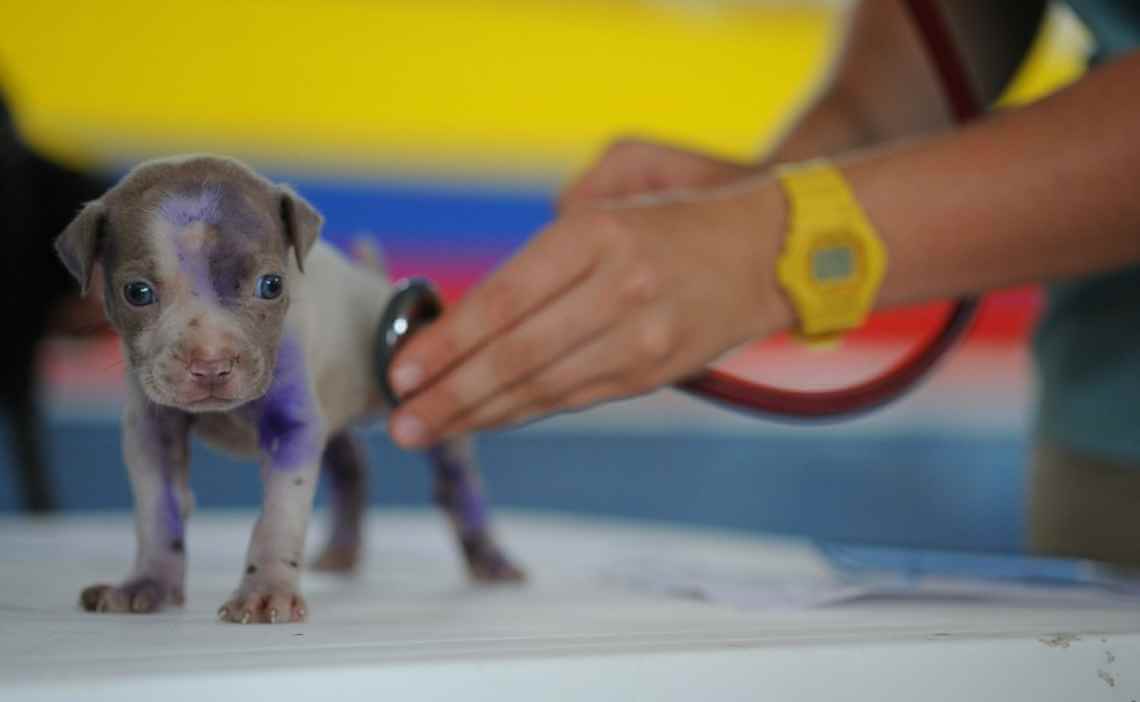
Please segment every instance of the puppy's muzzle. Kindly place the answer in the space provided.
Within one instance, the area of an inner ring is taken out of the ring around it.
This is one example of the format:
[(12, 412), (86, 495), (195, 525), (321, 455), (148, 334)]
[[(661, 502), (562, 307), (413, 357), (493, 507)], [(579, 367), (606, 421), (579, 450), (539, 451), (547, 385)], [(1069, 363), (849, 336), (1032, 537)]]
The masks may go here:
[(228, 353), (212, 357), (193, 357), (187, 365), (187, 369), (191, 382), (204, 389), (215, 389), (223, 386), (231, 379), (237, 360), (237, 354)]

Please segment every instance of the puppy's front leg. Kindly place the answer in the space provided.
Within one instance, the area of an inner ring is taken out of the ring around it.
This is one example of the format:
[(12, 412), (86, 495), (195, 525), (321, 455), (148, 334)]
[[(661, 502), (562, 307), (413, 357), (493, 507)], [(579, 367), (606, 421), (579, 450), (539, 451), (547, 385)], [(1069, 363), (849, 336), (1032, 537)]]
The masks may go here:
[(191, 511), (193, 499), (187, 482), (189, 453), (188, 444), (189, 416), (181, 411), (153, 404), (143, 394), (132, 378), (128, 383), (128, 398), (123, 417), (122, 434), (124, 456), (134, 497), (137, 544), (136, 560), (130, 575), (118, 586), (99, 584), (84, 589), (79, 602), (86, 611), (147, 613), (157, 611), (165, 604), (182, 605), (184, 600), (185, 562), (185, 521)]
[(319, 461), (312, 460), (290, 467), (276, 465), (269, 461), (263, 467), (264, 496), (262, 512), (253, 531), (244, 567), (244, 573), (239, 587), (218, 612), (220, 620), (238, 623), (270, 623), (303, 621), (307, 615), (307, 606), (298, 588), (307, 528), (319, 469)]
[(263, 508), (251, 538), (240, 587), (218, 612), (220, 620), (239, 623), (303, 621), (308, 610), (298, 588), (306, 533), (319, 475), (321, 457), (326, 439), (323, 422), (300, 350), (291, 339), (286, 338), (281, 345), (274, 381), (265, 397), (258, 405), (258, 435), (262, 450)]

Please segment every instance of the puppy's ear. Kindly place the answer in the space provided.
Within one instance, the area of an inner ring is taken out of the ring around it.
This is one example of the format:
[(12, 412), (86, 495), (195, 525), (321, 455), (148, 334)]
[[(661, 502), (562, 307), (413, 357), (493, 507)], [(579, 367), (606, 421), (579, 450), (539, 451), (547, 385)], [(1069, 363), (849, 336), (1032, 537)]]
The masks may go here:
[(311, 204), (286, 185), (277, 185), (280, 213), (287, 242), (293, 249), (299, 269), (304, 272), (304, 260), (319, 236), (323, 223), (323, 218)]
[(75, 218), (55, 240), (55, 248), (67, 270), (75, 277), (84, 296), (88, 290), (94, 266), (101, 253), (106, 224), (106, 207), (100, 200), (88, 202)]

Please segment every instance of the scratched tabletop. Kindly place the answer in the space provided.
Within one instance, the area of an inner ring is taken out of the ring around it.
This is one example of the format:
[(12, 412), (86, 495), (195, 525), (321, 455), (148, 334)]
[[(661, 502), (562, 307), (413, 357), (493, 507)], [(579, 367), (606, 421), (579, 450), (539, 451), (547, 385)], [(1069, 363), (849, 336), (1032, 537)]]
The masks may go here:
[[(308, 573), (302, 585), (312, 613), (307, 624), (245, 626), (215, 622), (215, 611), (237, 582), (253, 513), (205, 513), (194, 516), (190, 527), (187, 607), (156, 615), (94, 615), (78, 611), (76, 598), (83, 585), (118, 579), (128, 567), (134, 539), (128, 515), (91, 515), (47, 521), (0, 520), (0, 700), (218, 700), (590, 699), (956, 700), (1140, 700), (1140, 608), (1044, 606), (962, 599), (868, 598), (825, 606), (740, 606), (630, 578), (638, 572), (663, 572), (662, 563), (699, 579), (701, 572), (745, 574), (759, 582), (809, 582), (827, 570), (808, 543), (757, 539), (733, 533), (503, 511), (496, 525), (504, 543), (530, 573), (527, 585), (490, 587), (467, 583), (445, 524), (428, 511), (384, 511), (371, 514), (366, 562), (354, 578)], [(309, 548), (321, 543), (318, 519)]]

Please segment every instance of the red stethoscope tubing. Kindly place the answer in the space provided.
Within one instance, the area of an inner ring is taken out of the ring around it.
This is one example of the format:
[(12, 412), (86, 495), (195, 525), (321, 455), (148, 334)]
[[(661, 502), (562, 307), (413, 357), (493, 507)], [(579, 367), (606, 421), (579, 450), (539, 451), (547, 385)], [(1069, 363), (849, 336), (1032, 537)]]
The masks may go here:
[[(676, 384), (677, 389), (737, 410), (785, 419), (839, 419), (868, 412), (897, 399), (915, 386), (967, 331), (980, 303), (980, 298), (964, 298), (958, 300), (939, 331), (906, 355), (899, 363), (867, 381), (841, 389), (822, 391), (793, 391), (751, 381), (726, 371), (711, 369), (696, 377)], [(956, 123), (965, 123), (981, 115), (982, 107), (971, 89), (964, 65), (935, 0), (908, 0), (907, 4), (911, 17), (920, 33)]]

